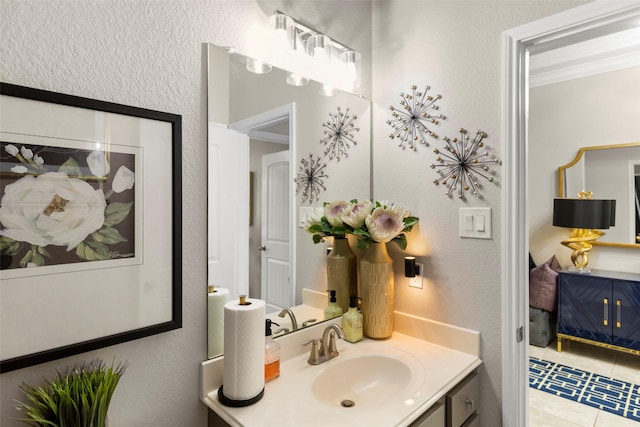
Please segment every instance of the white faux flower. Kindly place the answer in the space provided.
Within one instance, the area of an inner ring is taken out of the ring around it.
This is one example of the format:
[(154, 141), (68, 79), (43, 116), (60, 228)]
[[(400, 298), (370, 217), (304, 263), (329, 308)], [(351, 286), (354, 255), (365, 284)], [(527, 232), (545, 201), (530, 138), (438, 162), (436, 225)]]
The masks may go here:
[(18, 148), (15, 145), (9, 144), (5, 146), (5, 151), (11, 155), (15, 157), (19, 152)]
[(17, 173), (23, 174), (27, 172), (28, 170), (25, 166), (21, 165), (16, 165), (10, 169), (12, 172)]
[(124, 166), (121, 166), (116, 173), (112, 184), (112, 188), (115, 193), (120, 193), (126, 190), (130, 189), (134, 186), (135, 178), (135, 174), (131, 170)]
[(25, 159), (30, 159), (33, 157), (33, 153), (32, 150), (29, 149), (24, 146), (22, 146), (20, 150), (20, 151), (22, 155)]
[(33, 159), (36, 165), (40, 166), (44, 164), (44, 159), (40, 156), (36, 154)]
[(5, 192), (0, 203), (0, 222), (5, 228), (0, 234), (19, 241), (39, 246), (53, 245), (58, 246), (66, 246), (68, 251), (72, 250), (91, 233), (101, 228), (104, 222), (104, 214), (106, 203), (102, 190), (96, 190), (83, 180), (68, 177), (65, 173), (49, 172), (36, 177), (28, 175), (5, 187)]
[(334, 227), (343, 225), (343, 216), (349, 212), (350, 203), (344, 200), (339, 201), (331, 202), (324, 207), (324, 215), (329, 223)]
[(345, 215), (343, 219), (345, 223), (354, 228), (361, 228), (365, 222), (365, 218), (370, 214), (374, 206), (370, 200), (363, 200), (351, 204), (349, 212)]
[(403, 231), (404, 225), (403, 220), (407, 212), (405, 209), (398, 206), (382, 207), (382, 206), (373, 210), (373, 211), (365, 220), (366, 225), (372, 239), (376, 242), (389, 242), (399, 235)]
[(110, 171), (110, 167), (109, 163), (106, 159), (104, 151), (92, 151), (86, 158), (87, 163), (92, 174), (97, 177), (103, 177), (107, 175)]

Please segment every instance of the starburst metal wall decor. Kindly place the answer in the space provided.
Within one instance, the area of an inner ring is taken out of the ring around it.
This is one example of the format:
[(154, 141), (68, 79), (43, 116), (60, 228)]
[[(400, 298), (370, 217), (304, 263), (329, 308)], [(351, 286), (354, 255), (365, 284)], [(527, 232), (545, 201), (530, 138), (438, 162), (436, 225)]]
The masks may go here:
[(343, 155), (344, 157), (348, 156), (347, 152), (351, 145), (357, 145), (357, 141), (354, 138), (354, 133), (360, 130), (355, 123), (358, 115), (350, 115), (348, 106), (343, 113), (338, 105), (336, 114), (329, 113), (330, 118), (327, 122), (323, 123), (325, 137), (319, 141), (325, 145), (324, 155), (332, 159), (335, 157), (339, 162)]
[(308, 159), (302, 158), (298, 169), (298, 173), (295, 179), (296, 187), (296, 194), (302, 192), (302, 202), (307, 201), (310, 203), (319, 200), (319, 195), (322, 191), (326, 191), (326, 187), (323, 180), (329, 177), (325, 174), (326, 163), (321, 163), (320, 157), (314, 158), (313, 154), (309, 154)]
[(437, 159), (438, 164), (432, 164), (431, 168), (435, 169), (440, 176), (432, 182), (437, 185), (441, 184), (447, 187), (446, 194), (451, 198), (456, 191), (458, 197), (464, 199), (466, 190), (475, 195), (478, 195), (478, 190), (483, 187), (478, 181), (480, 176), (491, 182), (495, 181), (489, 166), (491, 164), (501, 164), (497, 158), (490, 158), (487, 150), (481, 150), (486, 147), (483, 141), (488, 135), (478, 129), (473, 138), (468, 137), (466, 129), (460, 129), (460, 139), (456, 138), (450, 139), (446, 137), (441, 138), (445, 141), (444, 152), (434, 148), (433, 152), (438, 155)]
[(442, 114), (435, 113), (440, 109), (437, 103), (442, 97), (441, 95), (432, 96), (427, 94), (431, 87), (426, 86), (423, 92), (417, 92), (417, 86), (411, 85), (412, 94), (401, 93), (401, 109), (397, 109), (392, 106), (389, 107), (392, 112), (393, 119), (386, 121), (393, 128), (393, 132), (389, 135), (391, 139), (399, 139), (399, 146), (404, 149), (407, 144), (410, 150), (416, 151), (418, 142), (428, 147), (427, 137), (437, 138), (437, 135), (429, 127), (429, 126), (438, 124), (438, 120), (447, 118)]

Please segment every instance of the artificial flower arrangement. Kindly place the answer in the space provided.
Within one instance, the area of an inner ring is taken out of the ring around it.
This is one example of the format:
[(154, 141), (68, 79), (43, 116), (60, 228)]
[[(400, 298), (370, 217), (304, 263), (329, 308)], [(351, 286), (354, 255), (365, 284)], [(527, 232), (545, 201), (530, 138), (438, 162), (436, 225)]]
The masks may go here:
[(323, 207), (315, 208), (313, 215), (305, 222), (305, 229), (312, 234), (314, 243), (319, 243), (327, 237), (345, 238), (349, 233), (357, 237), (357, 245), (359, 249), (365, 249), (373, 243), (385, 243), (393, 241), (402, 249), (406, 249), (407, 241), (404, 233), (409, 231), (418, 223), (419, 219), (412, 216), (409, 210), (388, 201), (352, 200), (350, 201), (341, 200), (332, 202), (325, 202)]

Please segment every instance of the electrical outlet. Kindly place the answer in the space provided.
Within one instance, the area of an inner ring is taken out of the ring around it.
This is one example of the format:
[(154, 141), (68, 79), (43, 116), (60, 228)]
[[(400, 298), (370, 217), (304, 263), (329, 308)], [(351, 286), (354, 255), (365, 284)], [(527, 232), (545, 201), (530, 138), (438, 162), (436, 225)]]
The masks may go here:
[(416, 264), (416, 273), (415, 277), (409, 278), (409, 286), (412, 287), (421, 289), (423, 288), (422, 277), (423, 268), (423, 264), (417, 263)]

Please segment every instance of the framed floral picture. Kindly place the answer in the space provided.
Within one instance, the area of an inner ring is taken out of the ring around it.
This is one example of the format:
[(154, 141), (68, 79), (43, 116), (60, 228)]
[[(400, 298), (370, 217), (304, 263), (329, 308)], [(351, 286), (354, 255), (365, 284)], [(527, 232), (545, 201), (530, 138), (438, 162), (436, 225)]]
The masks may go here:
[(0, 371), (5, 372), (167, 331), (181, 327), (181, 116), (8, 84), (0, 83), (0, 331), (2, 338)]

